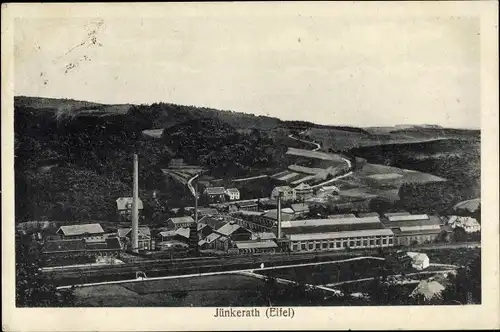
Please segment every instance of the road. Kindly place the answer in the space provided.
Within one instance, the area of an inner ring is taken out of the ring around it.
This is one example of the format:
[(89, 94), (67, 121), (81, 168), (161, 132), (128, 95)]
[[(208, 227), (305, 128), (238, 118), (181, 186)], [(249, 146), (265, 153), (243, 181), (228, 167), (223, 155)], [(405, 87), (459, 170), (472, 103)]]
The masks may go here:
[[(350, 160), (340, 156), (342, 160), (346, 162), (350, 171), (348, 173), (341, 175), (329, 180), (319, 184), (310, 187), (313, 188), (319, 188), (325, 186), (338, 180), (342, 178), (347, 177), (353, 174), (352, 169), (352, 164)], [(317, 151), (321, 149), (321, 145), (313, 141), (309, 141), (297, 138), (290, 134), (288, 137), (295, 140), (311, 144), (316, 145), (316, 148), (311, 151)], [(300, 134), (304, 133), (304, 131), (300, 133)]]
[[(288, 135), (289, 138), (305, 143), (311, 144), (317, 146), (311, 151), (319, 151), (321, 149), (321, 145), (316, 142), (312, 141), (309, 141), (294, 137), (291, 133), (290, 135)], [(302, 131), (301, 134), (303, 133)]]
[(194, 197), (196, 197), (196, 192), (193, 186), (192, 185), (192, 181), (196, 179), (198, 176), (199, 178), (199, 174), (196, 174), (196, 175), (189, 179), (187, 183), (187, 186), (189, 190), (190, 190)]

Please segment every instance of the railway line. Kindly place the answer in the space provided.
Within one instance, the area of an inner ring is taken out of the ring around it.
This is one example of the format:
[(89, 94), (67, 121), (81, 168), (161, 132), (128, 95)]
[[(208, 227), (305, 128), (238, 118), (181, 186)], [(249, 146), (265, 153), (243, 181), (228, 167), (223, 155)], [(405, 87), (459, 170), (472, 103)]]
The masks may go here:
[[(44, 277), (53, 281), (59, 286), (63, 286), (82, 283), (134, 279), (137, 272), (143, 272), (149, 277), (156, 277), (219, 272), (234, 270), (256, 269), (263, 263), (268, 267), (277, 267), (292, 264), (319, 264), (341, 258), (353, 258), (378, 254), (376, 250), (351, 250), (353, 251), (293, 253), (285, 253), (261, 255), (243, 256), (205, 257), (161, 260), (152, 260), (107, 266), (75, 267), (49, 271), (42, 271)], [(415, 248), (405, 248), (409, 250), (442, 249), (451, 249), (467, 247), (471, 248), (480, 247), (480, 243), (458, 243), (456, 244), (436, 244)], [(384, 253), (387, 254), (402, 249), (401, 247), (384, 248)]]

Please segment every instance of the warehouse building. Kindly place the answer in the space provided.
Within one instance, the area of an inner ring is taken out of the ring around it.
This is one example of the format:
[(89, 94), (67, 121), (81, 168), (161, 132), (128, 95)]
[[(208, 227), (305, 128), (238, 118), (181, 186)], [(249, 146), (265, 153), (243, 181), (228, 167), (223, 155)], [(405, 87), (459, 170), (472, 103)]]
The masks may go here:
[(436, 216), (429, 216), (425, 214), (417, 215), (406, 214), (392, 215), (386, 215), (387, 221), (383, 221), (384, 225), (395, 233), (395, 245), (401, 245), (406, 246), (411, 245), (415, 245), (434, 242), (438, 240), (447, 240), (449, 237), (452, 231), (451, 227), (444, 225), (441, 219)]
[(234, 248), (238, 249), (238, 253), (244, 254), (263, 253), (273, 253), (277, 251), (278, 246), (275, 241), (269, 240), (263, 240), (261, 241), (240, 241), (234, 242)]
[(390, 247), (394, 245), (394, 233), (389, 229), (372, 229), (370, 230), (364, 230), (337, 232), (319, 233), (292, 234), (286, 235), (289, 245), (290, 251), (294, 252), (317, 251), (325, 251), (344, 250), (348, 248), (353, 249), (361, 249)]

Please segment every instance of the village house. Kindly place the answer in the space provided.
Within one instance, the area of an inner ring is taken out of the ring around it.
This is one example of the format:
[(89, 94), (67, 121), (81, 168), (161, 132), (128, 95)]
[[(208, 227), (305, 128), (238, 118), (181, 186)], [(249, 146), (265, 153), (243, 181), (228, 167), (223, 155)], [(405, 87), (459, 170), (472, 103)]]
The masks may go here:
[(244, 202), (240, 202), (236, 203), (236, 208), (237, 206), (238, 210), (251, 211), (258, 211), (258, 206), (257, 202), (253, 201), (246, 201)]
[(294, 190), (296, 195), (296, 199), (300, 201), (303, 201), (313, 196), (313, 190), (310, 185), (307, 184), (303, 182), (294, 188)]
[(240, 191), (236, 188), (229, 188), (225, 190), (225, 193), (227, 197), (228, 197), (230, 201), (239, 200), (240, 198)]
[(235, 222), (234, 221), (230, 221), (223, 226), (216, 230), (215, 233), (216, 233), (229, 238), (233, 241), (243, 241), (250, 240), (252, 235), (252, 232), (242, 227)]
[(468, 233), (473, 233), (480, 232), (481, 228), (481, 225), (477, 221), (475, 218), (462, 216), (451, 216), (449, 220), (448, 221), (448, 225), (450, 225), (454, 230), (457, 226), (462, 228)]
[(190, 216), (185, 216), (181, 217), (176, 217), (170, 218), (166, 221), (166, 225), (168, 229), (176, 230), (177, 229), (184, 227), (188, 227), (192, 224), (195, 223), (194, 219)]
[(215, 203), (224, 202), (225, 200), (225, 188), (223, 187), (208, 187), (204, 190), (203, 194), (210, 202)]
[(162, 242), (169, 241), (176, 241), (181, 242), (188, 245), (190, 233), (190, 229), (185, 227), (182, 228), (179, 228), (175, 230), (163, 231), (159, 232), (157, 236), (158, 241)]
[(63, 239), (68, 239), (83, 238), (101, 236), (104, 234), (104, 230), (99, 223), (95, 223), (91, 224), (86, 224), (72, 225), (62, 226), (55, 232)]
[(199, 241), (198, 244), (199, 248), (203, 250), (209, 249), (213, 250), (226, 251), (230, 248), (230, 239), (227, 237), (220, 234), (214, 232), (210, 234), (205, 238)]
[(270, 196), (271, 200), (277, 200), (277, 199), (281, 192), (282, 201), (295, 201), (296, 199), (296, 194), (295, 190), (288, 186), (278, 186), (273, 189)]
[(417, 270), (423, 270), (430, 266), (430, 262), (429, 258), (425, 253), (407, 252), (407, 256), (408, 256), (412, 259), (411, 263), (412, 267)]
[[(151, 250), (151, 232), (149, 227), (145, 226), (140, 226), (138, 229), (138, 250)], [(118, 236), (124, 243), (126, 249), (131, 249), (132, 243), (132, 228), (118, 228)]]
[[(133, 198), (131, 197), (121, 197), (116, 200), (116, 202), (118, 215), (123, 219), (130, 220), (132, 215), (132, 210)], [(138, 205), (139, 215), (143, 209), (143, 203), (141, 199), (139, 197), (138, 201)]]

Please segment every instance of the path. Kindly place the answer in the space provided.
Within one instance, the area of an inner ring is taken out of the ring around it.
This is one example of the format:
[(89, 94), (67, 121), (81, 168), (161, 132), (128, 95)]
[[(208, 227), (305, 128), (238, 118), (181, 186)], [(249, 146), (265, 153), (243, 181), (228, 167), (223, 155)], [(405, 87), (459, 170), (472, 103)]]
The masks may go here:
[(199, 174), (196, 174), (196, 175), (189, 179), (187, 183), (187, 186), (188, 188), (191, 192), (194, 197), (196, 197), (196, 192), (193, 186), (192, 185), (192, 181), (196, 179), (198, 176), (199, 178)]
[[(312, 151), (317, 151), (321, 149), (321, 146), (317, 142), (304, 140), (299, 138), (294, 137), (291, 133), (290, 135), (288, 135), (289, 138), (305, 143), (312, 144), (316, 146)], [(299, 133), (302, 134), (303, 132)]]
[[(353, 280), (349, 280), (335, 283), (330, 283), (325, 285), (325, 286), (330, 287), (335, 287), (346, 284), (350, 284), (360, 282), (362, 282), (374, 280), (374, 277), (368, 277), (370, 278), (365, 278)], [(446, 269), (448, 270), (430, 271), (425, 271), (412, 273), (404, 274), (406, 276), (420, 275), (427, 274), (435, 274), (444, 273), (452, 271), (454, 271), (454, 269)], [(390, 275), (386, 277), (392, 277), (402, 277), (404, 275), (403, 274), (398, 274), (394, 275)]]

